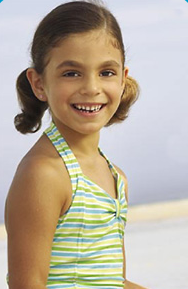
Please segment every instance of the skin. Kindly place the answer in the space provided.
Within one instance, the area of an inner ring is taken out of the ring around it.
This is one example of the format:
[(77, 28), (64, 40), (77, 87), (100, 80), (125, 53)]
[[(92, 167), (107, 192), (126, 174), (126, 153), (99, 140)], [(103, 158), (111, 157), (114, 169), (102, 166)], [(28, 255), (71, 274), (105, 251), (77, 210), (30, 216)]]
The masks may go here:
[[(53, 119), (61, 133), (65, 138), (76, 157), (84, 174), (109, 193), (112, 197), (116, 198), (115, 182), (105, 160), (98, 152), (98, 148), (100, 129), (110, 120), (120, 103), (126, 77), (129, 69), (123, 67), (121, 53), (112, 43), (111, 38), (103, 30), (82, 34), (72, 35), (62, 42), (57, 47), (52, 49), (47, 58), (48, 62), (43, 75), (37, 74), (35, 70), (31, 68), (27, 70), (27, 77), (37, 98), (43, 101), (47, 101), (50, 107)], [(59, 217), (65, 213), (71, 204), (72, 196), (72, 190), (69, 176), (63, 162), (47, 137), (43, 135), (22, 160), (18, 168), (9, 191), (6, 204), (5, 221), (8, 234), (8, 255), (9, 289), (44, 289), (48, 275), (48, 271), (53, 237)], [(92, 114), (84, 113), (78, 110), (72, 105), (79, 105), (85, 106), (102, 105), (102, 109)], [(126, 280), (124, 288), (131, 289), (144, 288)], [(117, 169), (124, 179), (127, 195), (127, 181), (123, 172), (118, 167)], [(124, 257), (124, 273), (126, 263)]]

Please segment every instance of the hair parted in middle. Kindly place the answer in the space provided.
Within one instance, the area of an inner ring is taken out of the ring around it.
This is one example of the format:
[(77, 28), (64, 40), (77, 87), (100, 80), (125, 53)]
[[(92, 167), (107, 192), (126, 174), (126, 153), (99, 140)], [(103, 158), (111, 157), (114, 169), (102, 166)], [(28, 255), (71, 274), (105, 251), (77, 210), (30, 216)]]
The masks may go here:
[[(106, 33), (110, 35), (114, 39), (113, 44), (121, 51), (123, 67), (125, 66), (125, 50), (121, 31), (118, 22), (111, 12), (102, 4), (102, 1), (79, 1), (80, 0), (61, 4), (44, 17), (44, 18), (39, 24), (34, 35), (31, 48), (31, 54), (32, 66), (38, 74), (43, 74), (48, 63), (48, 58), (49, 52), (61, 42), (72, 34), (77, 34), (87, 32), (94, 30), (105, 29)], [(22, 112), (15, 117), (15, 125), (18, 131), (22, 133), (35, 132), (40, 128), (43, 114), (48, 107), (48, 104), (37, 99), (32, 90), (29, 82), (26, 76), (27, 68), (19, 76), (17, 80), (17, 93)], [(121, 102), (117, 110), (106, 126), (123, 121), (128, 115), (129, 109), (133, 103), (137, 100), (139, 93), (139, 87), (136, 81), (131, 77), (127, 75), (125, 82), (124, 92), (122, 96)]]

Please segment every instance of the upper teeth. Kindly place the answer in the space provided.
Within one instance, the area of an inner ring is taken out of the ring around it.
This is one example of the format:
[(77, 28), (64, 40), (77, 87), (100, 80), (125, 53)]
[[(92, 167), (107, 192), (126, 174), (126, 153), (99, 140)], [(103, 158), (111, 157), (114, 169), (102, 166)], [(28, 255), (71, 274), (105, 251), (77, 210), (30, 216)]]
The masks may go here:
[(80, 110), (93, 111), (99, 111), (101, 109), (102, 105), (91, 105), (93, 106), (79, 105), (80, 104), (76, 105), (77, 104), (73, 105), (78, 109)]

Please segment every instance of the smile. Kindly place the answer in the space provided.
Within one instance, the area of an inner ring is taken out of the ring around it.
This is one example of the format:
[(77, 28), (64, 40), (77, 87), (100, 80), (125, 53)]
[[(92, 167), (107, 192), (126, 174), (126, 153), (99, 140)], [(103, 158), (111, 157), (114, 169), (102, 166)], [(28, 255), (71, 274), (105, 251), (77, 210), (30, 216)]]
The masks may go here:
[(76, 109), (81, 112), (92, 113), (100, 111), (104, 105), (105, 104), (95, 104), (97, 105), (93, 104), (73, 104), (72, 106)]

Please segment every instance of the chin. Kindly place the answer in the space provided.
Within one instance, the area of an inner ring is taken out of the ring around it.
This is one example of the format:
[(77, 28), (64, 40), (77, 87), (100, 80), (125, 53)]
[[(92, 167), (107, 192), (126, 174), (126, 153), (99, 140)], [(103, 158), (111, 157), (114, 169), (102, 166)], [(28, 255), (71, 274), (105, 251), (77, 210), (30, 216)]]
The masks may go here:
[(105, 125), (101, 126), (95, 124), (91, 124), (85, 127), (85, 125), (80, 129), (76, 131), (84, 135), (87, 135), (100, 132), (100, 131), (104, 126)]

